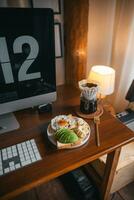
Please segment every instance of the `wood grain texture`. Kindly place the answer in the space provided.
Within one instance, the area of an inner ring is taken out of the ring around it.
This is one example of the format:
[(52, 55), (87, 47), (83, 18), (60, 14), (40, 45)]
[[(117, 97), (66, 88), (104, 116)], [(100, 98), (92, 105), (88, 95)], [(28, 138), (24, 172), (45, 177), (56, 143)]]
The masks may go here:
[(75, 149), (71, 150), (59, 150), (53, 145), (49, 142), (47, 137), (46, 130), (47, 124), (54, 116), (61, 114), (70, 114), (76, 115), (75, 110), (75, 106), (79, 106), (79, 92), (76, 88), (69, 86), (61, 86), (57, 88), (58, 96), (57, 101), (53, 104), (53, 108), (51, 113), (38, 114), (37, 110), (32, 110), (28, 109), (15, 113), (20, 124), (20, 129), (1, 135), (0, 136), (0, 149), (29, 139), (34, 138), (36, 142), (43, 160), (33, 163), (32, 165), (26, 166), (20, 169), (0, 177), (0, 198), (1, 200), (13, 198), (21, 193), (22, 193), (42, 184), (70, 171), (88, 163), (96, 159), (105, 154), (109, 154), (110, 152), (114, 151), (118, 148), (134, 140), (133, 132), (111, 115), (105, 111), (101, 118), (101, 121), (99, 129), (100, 133), (100, 138), (101, 146), (97, 147), (95, 142), (94, 125), (92, 120), (85, 119), (89, 124), (91, 128), (91, 136), (88, 142), (80, 148)]
[(120, 148), (116, 149), (116, 150), (112, 152), (107, 155), (107, 159), (105, 168), (104, 175), (101, 188), (102, 192), (102, 200), (108, 200), (110, 197), (110, 192), (114, 177), (114, 176), (118, 162), (120, 154), (121, 148)]
[(65, 46), (65, 75), (66, 83), (77, 85), (79, 80), (85, 78), (86, 74), (87, 51), (87, 43), (88, 23), (88, 22), (89, 0), (65, 0), (64, 3), (64, 22)]

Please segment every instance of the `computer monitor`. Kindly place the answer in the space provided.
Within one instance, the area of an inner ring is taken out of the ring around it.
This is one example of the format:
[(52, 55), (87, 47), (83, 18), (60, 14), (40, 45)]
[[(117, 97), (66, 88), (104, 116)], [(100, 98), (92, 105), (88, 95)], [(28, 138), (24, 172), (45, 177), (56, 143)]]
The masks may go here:
[[(56, 89), (55, 66), (55, 56), (54, 33), (54, 18), (52, 9), (26, 8), (0, 8), (0, 133), (7, 132), (10, 128), (15, 130), (15, 125), (7, 113), (8, 113), (22, 109), (52, 102), (56, 100)], [(16, 124), (16, 128), (19, 126)]]

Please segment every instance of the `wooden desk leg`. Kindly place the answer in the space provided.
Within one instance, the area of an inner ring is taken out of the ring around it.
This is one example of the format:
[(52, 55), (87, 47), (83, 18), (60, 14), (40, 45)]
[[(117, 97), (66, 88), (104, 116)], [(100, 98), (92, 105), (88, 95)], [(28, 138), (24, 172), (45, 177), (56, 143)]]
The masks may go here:
[(110, 192), (114, 177), (114, 176), (118, 162), (120, 154), (120, 152), (121, 148), (120, 148), (116, 149), (116, 150), (112, 152), (107, 155), (107, 159), (106, 163), (105, 170), (102, 182), (101, 189), (101, 194), (102, 200), (108, 200), (110, 197)]

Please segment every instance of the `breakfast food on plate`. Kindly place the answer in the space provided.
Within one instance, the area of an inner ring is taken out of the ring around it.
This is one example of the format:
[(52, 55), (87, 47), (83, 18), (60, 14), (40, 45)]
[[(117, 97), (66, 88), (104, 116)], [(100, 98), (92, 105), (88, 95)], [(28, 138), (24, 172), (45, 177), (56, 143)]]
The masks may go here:
[(50, 131), (53, 138), (56, 142), (58, 148), (70, 148), (73, 146), (80, 144), (82, 144), (85, 139), (88, 138), (88, 137), (90, 133), (90, 128), (87, 122), (81, 118), (70, 115), (61, 115), (54, 117), (51, 121), (51, 123), (48, 128), (48, 131)]
[(76, 133), (72, 130), (64, 128), (62, 128), (58, 130), (57, 131), (55, 135), (55, 137), (59, 142), (67, 144), (65, 143), (72, 143), (77, 142), (79, 138), (78, 137)]
[(60, 128), (70, 128), (71, 129), (75, 127), (75, 120), (73, 116), (71, 115), (61, 115), (57, 116), (51, 120), (51, 125), (52, 129), (56, 131), (57, 130)]
[(89, 129), (89, 125), (81, 118), (77, 118), (77, 125), (75, 129), (74, 129), (77, 133), (78, 137), (83, 138), (88, 134), (90, 130)]

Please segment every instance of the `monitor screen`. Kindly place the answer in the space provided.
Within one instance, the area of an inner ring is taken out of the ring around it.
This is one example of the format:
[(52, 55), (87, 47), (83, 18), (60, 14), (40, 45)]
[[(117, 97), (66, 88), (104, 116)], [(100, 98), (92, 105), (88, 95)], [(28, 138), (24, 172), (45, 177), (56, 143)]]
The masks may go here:
[(32, 106), (50, 102), (55, 100), (56, 96), (55, 64), (55, 57), (54, 34), (54, 22), (53, 11), (50, 9), (41, 9), (37, 8), (33, 9), (27, 8), (0, 8), (0, 114), (9, 112), (25, 108)]

